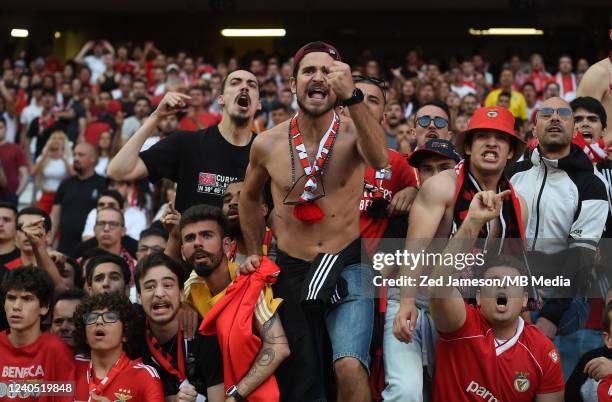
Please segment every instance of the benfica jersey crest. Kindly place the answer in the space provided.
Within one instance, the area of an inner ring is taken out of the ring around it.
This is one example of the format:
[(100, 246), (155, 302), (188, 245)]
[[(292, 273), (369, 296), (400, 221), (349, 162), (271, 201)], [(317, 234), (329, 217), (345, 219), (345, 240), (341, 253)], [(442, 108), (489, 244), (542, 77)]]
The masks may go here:
[(129, 400), (132, 399), (131, 390), (127, 389), (119, 389), (118, 392), (114, 393), (114, 395), (117, 399), (113, 402), (124, 402)]
[(529, 372), (516, 372), (516, 375), (514, 381), (514, 387), (518, 392), (522, 393), (528, 391), (528, 390), (530, 386), (530, 382), (528, 378)]

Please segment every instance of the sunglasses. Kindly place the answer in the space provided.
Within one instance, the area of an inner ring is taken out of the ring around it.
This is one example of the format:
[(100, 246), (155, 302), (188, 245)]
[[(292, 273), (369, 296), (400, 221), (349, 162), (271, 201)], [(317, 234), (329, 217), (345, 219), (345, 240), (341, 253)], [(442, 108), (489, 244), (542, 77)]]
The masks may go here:
[(437, 116), (432, 118), (431, 116), (422, 116), (417, 118), (416, 117), (416, 121), (421, 127), (425, 128), (429, 127), (432, 121), (434, 122), (434, 126), (439, 129), (441, 129), (447, 126), (449, 121), (445, 119)]
[(100, 313), (92, 312), (84, 316), (84, 321), (86, 325), (92, 325), (97, 322), (99, 317), (102, 317), (104, 323), (108, 324), (117, 322), (121, 319), (119, 313), (112, 311), (108, 311)]
[(538, 115), (544, 118), (551, 118), (554, 114), (556, 111), (559, 117), (560, 118), (565, 119), (570, 118), (572, 114), (572, 110), (569, 108), (565, 107), (557, 108), (557, 109), (549, 107), (543, 107), (539, 110)]

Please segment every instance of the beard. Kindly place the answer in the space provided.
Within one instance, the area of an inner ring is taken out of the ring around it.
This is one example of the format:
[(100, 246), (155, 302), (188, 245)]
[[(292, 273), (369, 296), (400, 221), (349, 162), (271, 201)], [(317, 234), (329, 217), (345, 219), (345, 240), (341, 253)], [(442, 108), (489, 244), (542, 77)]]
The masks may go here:
[(330, 110), (333, 109), (334, 105), (333, 104), (327, 105), (329, 106), (325, 108), (320, 110), (312, 110), (307, 108), (303, 103), (300, 98), (301, 97), (297, 97), (297, 103), (299, 107), (299, 108), (304, 114), (314, 118), (319, 117), (325, 114)]
[(244, 127), (248, 126), (250, 118), (248, 117), (234, 114), (230, 114), (230, 118), (234, 125), (238, 127)]
[(228, 236), (235, 240), (242, 240), (242, 234), (240, 224), (240, 220), (238, 219), (231, 219), (233, 220), (228, 220), (227, 232), (227, 236)]
[(196, 263), (195, 258), (196, 252), (189, 258), (189, 263), (199, 276), (204, 277), (209, 277), (217, 268), (220, 264), (223, 258), (224, 254), (223, 250), (221, 250), (216, 254), (209, 253), (202, 250), (201, 249), (200, 253), (204, 253), (207, 257), (210, 262), (209, 264), (203, 263)]
[(74, 163), (73, 166), (74, 169), (77, 174), (79, 174), (83, 172), (83, 170), (82, 166), (78, 163)]

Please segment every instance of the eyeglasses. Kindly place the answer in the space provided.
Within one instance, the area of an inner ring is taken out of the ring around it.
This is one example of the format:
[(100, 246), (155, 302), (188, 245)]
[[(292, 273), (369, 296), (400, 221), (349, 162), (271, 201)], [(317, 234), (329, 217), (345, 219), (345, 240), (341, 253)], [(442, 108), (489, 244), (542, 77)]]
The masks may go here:
[(120, 222), (110, 221), (97, 221), (95, 224), (96, 227), (104, 229), (108, 225), (110, 229), (115, 229), (121, 226), (122, 226)]
[(138, 247), (137, 252), (142, 253), (154, 253), (163, 252), (164, 250), (165, 249), (160, 246), (149, 246), (143, 245)]
[(434, 122), (434, 126), (439, 129), (441, 129), (447, 126), (448, 124), (448, 120), (438, 116), (434, 117), (429, 116), (425, 115), (427, 116), (423, 116), (416, 118), (416, 122), (422, 127), (425, 128), (429, 127), (432, 121)]
[(554, 115), (555, 111), (559, 117), (559, 118), (566, 119), (570, 118), (572, 114), (572, 110), (569, 108), (565, 107), (557, 108), (557, 109), (549, 107), (543, 107), (539, 110), (538, 115), (541, 117), (546, 118), (550, 118)]
[(92, 325), (96, 323), (99, 317), (102, 317), (103, 322), (107, 324), (114, 323), (120, 320), (120, 316), (117, 312), (111, 311), (101, 312), (103, 313), (91, 312), (84, 316), (84, 321), (86, 325)]

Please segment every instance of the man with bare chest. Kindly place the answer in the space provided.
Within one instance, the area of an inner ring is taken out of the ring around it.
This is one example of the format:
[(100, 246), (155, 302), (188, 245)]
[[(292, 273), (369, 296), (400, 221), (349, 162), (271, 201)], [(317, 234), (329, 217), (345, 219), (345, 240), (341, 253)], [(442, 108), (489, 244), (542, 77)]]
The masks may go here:
[[(577, 94), (578, 97), (589, 96), (599, 100), (605, 108), (607, 116), (607, 127), (612, 127), (612, 52), (609, 57), (598, 62), (591, 66), (584, 75), (578, 87)], [(612, 146), (612, 137), (607, 135), (605, 146)], [(612, 29), (609, 30), (610, 39), (612, 40)]]
[[(275, 289), (275, 296), (284, 300), (279, 312), (290, 343), (291, 355), (276, 373), (281, 393), (281, 400), (295, 402), (325, 400), (325, 345), (331, 343), (339, 401), (371, 401), (368, 382), (369, 352), (373, 323), (374, 304), (369, 268), (361, 265), (359, 201), (363, 193), (363, 178), (366, 165), (379, 169), (387, 167), (388, 159), (383, 129), (363, 103), (363, 93), (355, 88), (349, 66), (341, 62), (339, 52), (332, 46), (322, 42), (312, 42), (301, 48), (294, 57), (294, 75), (291, 79), (291, 89), (297, 96), (299, 108), (296, 116), (257, 137), (254, 142), (239, 206), (242, 230), (249, 255), (241, 270), (250, 273), (259, 266), (262, 238), (266, 224), (260, 215), (249, 213), (255, 209), (266, 180), (271, 177), (271, 188), (275, 206), (271, 216), (272, 228), (278, 240), (277, 264), (282, 268)], [(334, 108), (339, 103), (348, 108), (351, 118), (338, 116)]]
[[(450, 171), (445, 171), (428, 179), (421, 188), (411, 209), (406, 244), (407, 249), (426, 248), (434, 238), (450, 238), (458, 230), (466, 216), (471, 201), (475, 194), (485, 190), (489, 195), (489, 199), (484, 203), (491, 208), (495, 193), (507, 192), (504, 201), (500, 218), (492, 221), (476, 235), (481, 240), (490, 239), (523, 238), (528, 216), (525, 200), (515, 193), (509, 181), (503, 174), (504, 169), (508, 163), (517, 159), (525, 150), (525, 144), (514, 132), (514, 116), (505, 108), (495, 106), (477, 109), (470, 121), (467, 131), (459, 134), (456, 140), (456, 148), (466, 158)], [(412, 342), (414, 329), (417, 324), (419, 312), (415, 298), (401, 296), (400, 309), (394, 320), (394, 334), (401, 342)], [(427, 308), (425, 303), (419, 308)]]

